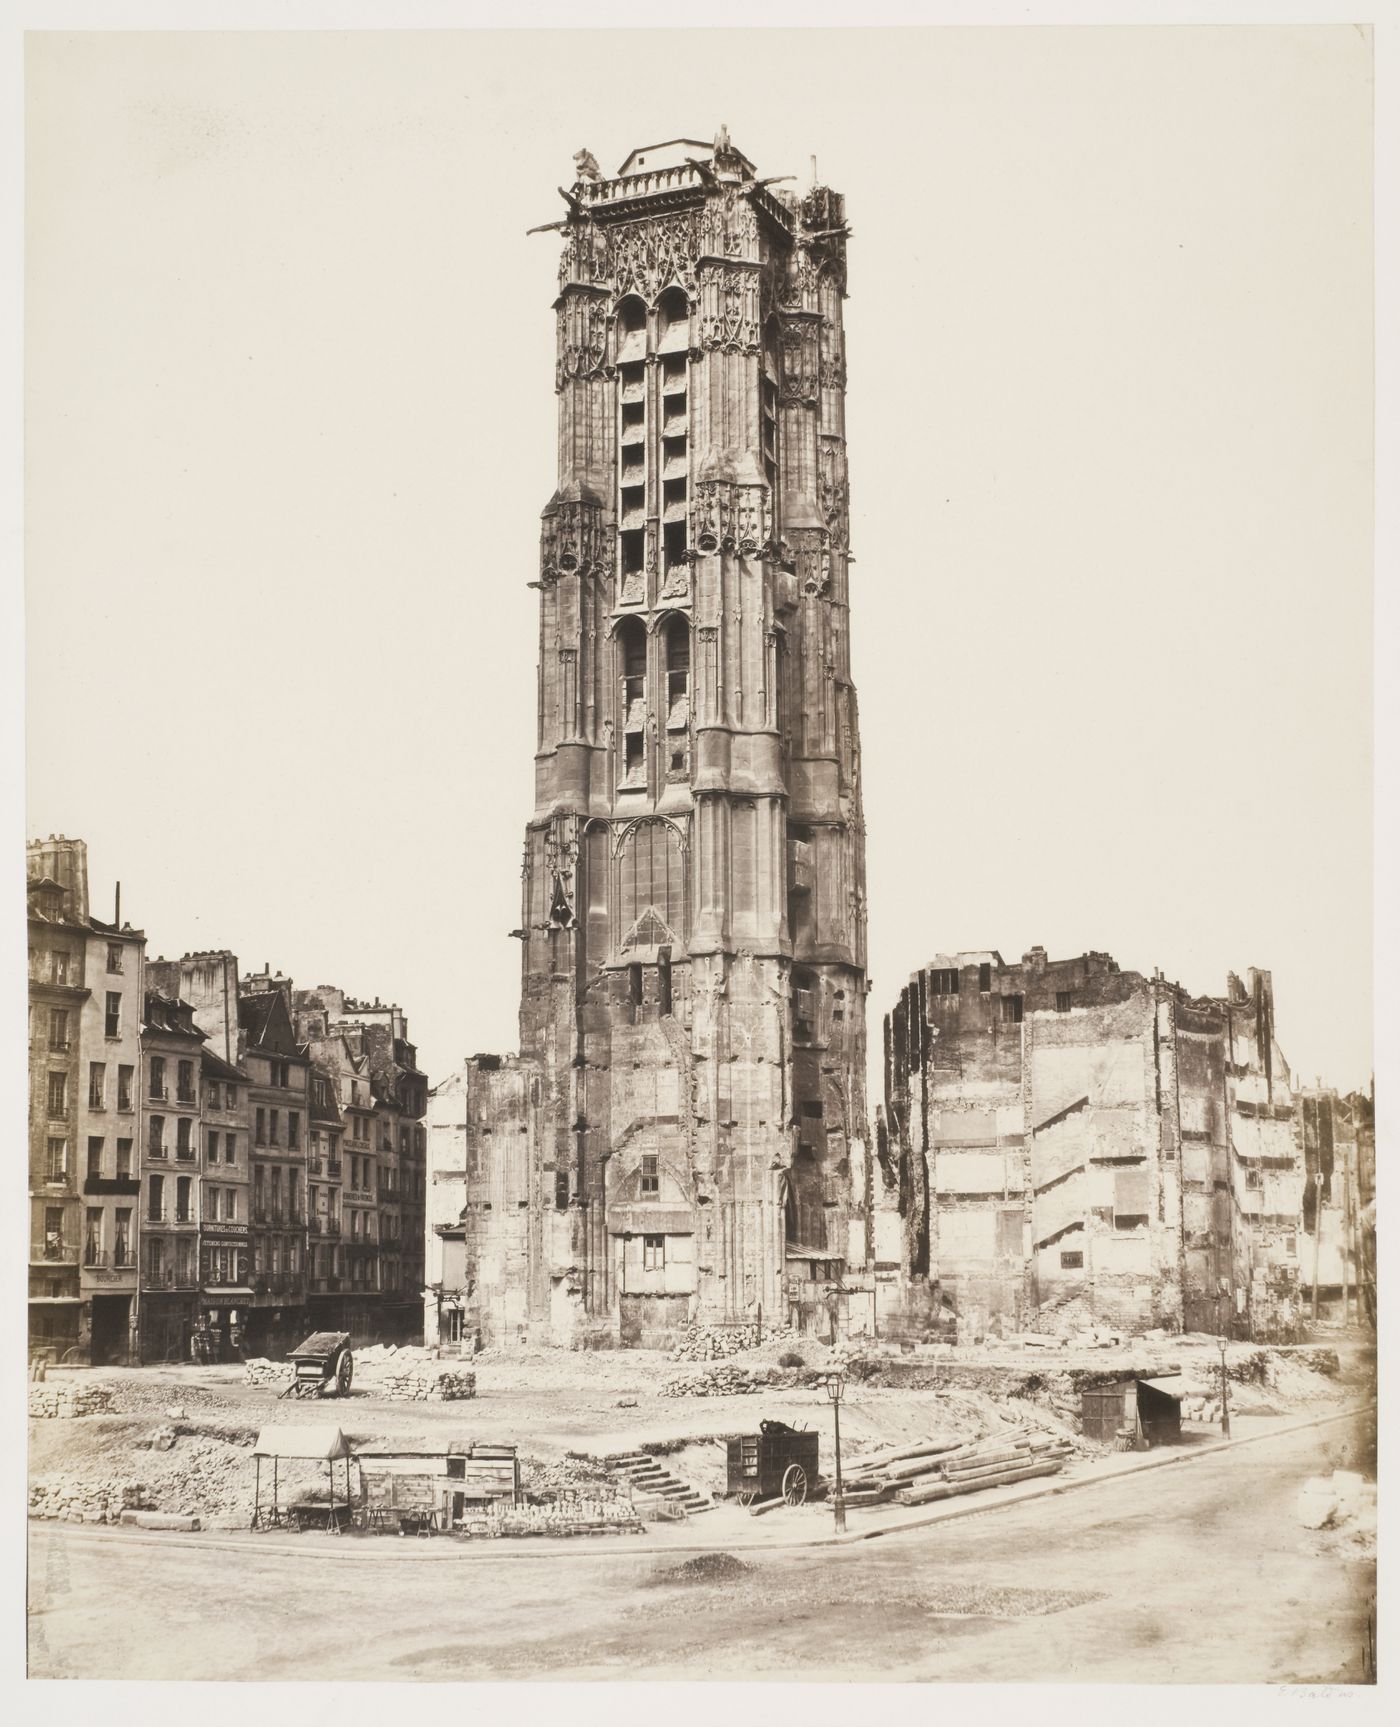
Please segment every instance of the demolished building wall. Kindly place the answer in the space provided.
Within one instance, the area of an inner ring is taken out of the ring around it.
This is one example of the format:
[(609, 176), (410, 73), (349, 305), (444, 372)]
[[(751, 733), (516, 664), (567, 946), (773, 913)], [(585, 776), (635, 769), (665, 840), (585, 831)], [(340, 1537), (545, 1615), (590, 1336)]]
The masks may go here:
[(1360, 1092), (1344, 1095), (1318, 1082), (1299, 1091), (1295, 1119), (1296, 1143), (1301, 1165), (1302, 1197), (1299, 1253), (1305, 1300), (1311, 1311), (1314, 1288), (1319, 1312), (1339, 1312), (1343, 1319), (1374, 1320), (1375, 1270), (1373, 1261), (1375, 1174), (1374, 1099)]
[(948, 1306), (965, 1336), (1034, 1328), (1071, 1301), (1114, 1327), (1210, 1330), (1245, 1327), (1261, 1338), (1286, 1334), (1298, 1321), (1296, 1229), (1301, 1186), (1292, 1146), (1292, 1102), (1286, 1065), (1274, 1038), (1270, 975), (1252, 971), (1248, 989), (1232, 977), (1226, 998), (1194, 998), (1163, 978), (1122, 971), (1107, 953), (1052, 962), (1038, 947), (1010, 966), (994, 951), (940, 955), (912, 978), (886, 1022), (884, 1183), (902, 1218), (905, 1273), (911, 1290), (937, 1291), (926, 1307)]

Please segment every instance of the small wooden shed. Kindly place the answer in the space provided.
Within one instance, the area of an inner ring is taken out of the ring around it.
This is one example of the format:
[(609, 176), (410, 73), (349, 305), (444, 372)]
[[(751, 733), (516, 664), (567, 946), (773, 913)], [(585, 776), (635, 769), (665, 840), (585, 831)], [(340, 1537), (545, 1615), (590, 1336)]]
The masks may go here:
[(367, 1521), (370, 1527), (398, 1527), (431, 1515), (437, 1527), (448, 1530), (469, 1516), (519, 1504), (521, 1474), (515, 1445), (475, 1443), (446, 1451), (388, 1450), (355, 1454), (364, 1484)]
[(1131, 1434), (1131, 1443), (1140, 1447), (1179, 1442), (1181, 1431), (1181, 1402), (1186, 1390), (1181, 1376), (1165, 1376), (1152, 1379), (1134, 1378), (1082, 1391), (1082, 1431), (1085, 1437), (1110, 1446), (1119, 1444), (1123, 1437)]

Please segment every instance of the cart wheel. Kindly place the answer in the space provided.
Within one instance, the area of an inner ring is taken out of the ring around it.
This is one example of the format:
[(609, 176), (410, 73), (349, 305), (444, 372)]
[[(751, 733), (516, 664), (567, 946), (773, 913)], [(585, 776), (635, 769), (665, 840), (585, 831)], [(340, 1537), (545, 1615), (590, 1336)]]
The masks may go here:
[(353, 1376), (353, 1358), (350, 1350), (346, 1349), (341, 1354), (336, 1365), (336, 1381), (339, 1395), (344, 1396), (349, 1394)]
[(747, 1508), (754, 1503), (756, 1496), (756, 1491), (752, 1489), (742, 1489), (737, 1494), (737, 1502), (740, 1507)]
[(785, 1472), (782, 1481), (782, 1496), (788, 1505), (799, 1505), (805, 1502), (807, 1491), (807, 1477), (804, 1468), (798, 1464), (790, 1464)]

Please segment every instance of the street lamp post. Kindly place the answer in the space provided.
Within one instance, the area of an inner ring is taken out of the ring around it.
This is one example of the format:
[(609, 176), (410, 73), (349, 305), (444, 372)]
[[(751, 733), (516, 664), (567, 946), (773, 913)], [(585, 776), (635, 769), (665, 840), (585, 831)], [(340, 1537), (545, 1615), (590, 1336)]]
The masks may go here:
[(1226, 1346), (1227, 1342), (1225, 1327), (1227, 1323), (1224, 1294), (1218, 1299), (1221, 1312), (1219, 1341), (1220, 1346), (1221, 1398), (1221, 1439), (1230, 1439), (1230, 1427)]
[(842, 1482), (839, 1411), (844, 1388), (844, 1377), (839, 1371), (828, 1375), (825, 1382), (826, 1394), (833, 1407), (835, 1426), (835, 1480), (833, 1501), (835, 1530), (838, 1534), (845, 1531), (845, 1511)]

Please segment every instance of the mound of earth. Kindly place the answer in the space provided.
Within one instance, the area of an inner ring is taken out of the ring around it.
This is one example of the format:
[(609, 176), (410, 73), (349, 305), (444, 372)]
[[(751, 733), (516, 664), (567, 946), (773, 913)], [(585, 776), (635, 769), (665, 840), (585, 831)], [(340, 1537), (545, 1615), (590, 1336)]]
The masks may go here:
[(751, 1572), (753, 1567), (727, 1552), (717, 1551), (698, 1554), (660, 1573), (656, 1580), (660, 1582), (688, 1584), (692, 1583), (709, 1584), (735, 1581)]

